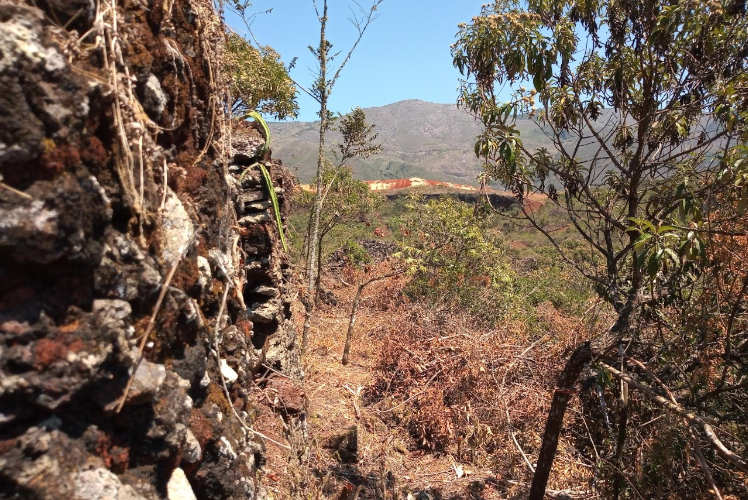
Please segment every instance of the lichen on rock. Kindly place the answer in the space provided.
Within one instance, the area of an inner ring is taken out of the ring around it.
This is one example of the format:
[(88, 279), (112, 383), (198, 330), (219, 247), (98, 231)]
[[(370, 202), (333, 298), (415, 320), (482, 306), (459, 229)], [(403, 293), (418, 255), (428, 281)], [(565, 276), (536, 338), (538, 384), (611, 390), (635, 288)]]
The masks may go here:
[[(266, 162), (283, 200), (293, 181), (285, 169), (264, 154), (262, 135), (250, 124), (233, 123), (221, 112), (225, 82), (221, 67), (224, 28), (210, 0), (116, 2), (100, 10), (92, 0), (0, 0), (0, 114), (6, 118), (0, 130), (0, 176), (9, 189), (0, 188), (0, 491), (16, 498), (190, 498), (187, 486), (196, 498), (254, 498), (262, 489), (257, 482), (257, 459), (265, 446), (238, 421), (230, 407), (251, 384), (263, 364), (293, 375), (299, 372), (290, 312), (282, 305), (289, 293), (288, 269), (264, 188), (246, 169), (259, 159)], [(229, 402), (223, 393), (222, 377), (229, 382)], [(224, 318), (217, 317), (223, 295), (226, 299)], [(220, 322), (225, 332), (214, 338), (215, 325)]]

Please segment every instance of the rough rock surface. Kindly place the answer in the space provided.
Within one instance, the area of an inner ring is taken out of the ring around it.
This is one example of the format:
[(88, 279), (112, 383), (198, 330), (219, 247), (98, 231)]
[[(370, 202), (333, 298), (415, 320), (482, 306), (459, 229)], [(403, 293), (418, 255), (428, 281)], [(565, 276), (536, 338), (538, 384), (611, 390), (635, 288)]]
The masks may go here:
[[(264, 152), (262, 136), (253, 126), (229, 123), (223, 116), (221, 53), (223, 29), (208, 0), (120, 0), (111, 3), (88, 0), (0, 0), (0, 205), (0, 498), (112, 498), (116, 499), (199, 498), (256, 498), (264, 493), (255, 473), (265, 448), (236, 419), (253, 414), (244, 392), (264, 363), (292, 375), (298, 371), (288, 297), (289, 270), (281, 249), (261, 173), (250, 165), (259, 159), (267, 161), (280, 197), (291, 189), (289, 174)], [(230, 374), (229, 399), (223, 391), (222, 374)], [(144, 338), (142, 361), (137, 349)]]

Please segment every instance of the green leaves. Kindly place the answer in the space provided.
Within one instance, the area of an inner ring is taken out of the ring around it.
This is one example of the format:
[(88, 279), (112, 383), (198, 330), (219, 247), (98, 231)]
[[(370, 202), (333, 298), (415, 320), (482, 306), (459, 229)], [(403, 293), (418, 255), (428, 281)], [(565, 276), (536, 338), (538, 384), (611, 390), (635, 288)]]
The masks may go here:
[(680, 227), (669, 225), (656, 225), (649, 221), (641, 218), (629, 218), (631, 223), (628, 230), (639, 234), (633, 246), (635, 254), (635, 265), (645, 273), (651, 281), (660, 276), (664, 279), (668, 279), (668, 274), (677, 274), (697, 268), (705, 257), (704, 246), (696, 230), (685, 230)]
[(410, 212), (399, 221), (400, 231), (403, 236), (401, 244), (401, 257), (409, 267), (412, 280), (409, 289), (411, 294), (428, 296), (435, 300), (443, 300), (464, 307), (471, 312), (493, 322), (500, 320), (494, 301), (509, 300), (514, 279), (514, 275), (505, 256), (501, 236), (489, 229), (490, 223), (475, 207), (451, 198), (425, 200), (414, 196), (409, 203)]
[[(729, 2), (701, 2), (594, 0), (498, 0), (485, 5), (480, 16), (461, 26), (452, 48), (453, 62), (463, 75), (459, 103), (480, 119), (484, 129), (475, 141), (474, 153), (483, 161), (483, 180), (501, 183), (522, 199), (529, 193), (542, 193), (565, 208), (576, 230), (606, 261), (606, 270), (594, 273), (605, 289), (641, 288), (641, 274), (651, 281), (675, 281), (697, 271), (705, 257), (708, 230), (703, 213), (726, 202), (729, 212), (748, 208), (747, 154), (737, 152), (748, 140), (748, 111), (745, 98), (748, 85), (748, 60), (744, 57), (748, 39), (748, 16)], [(534, 118), (539, 128), (535, 135), (520, 136), (516, 124), (524, 118)], [(544, 143), (552, 145), (553, 150), (540, 152)], [(543, 108), (535, 113), (535, 99)], [(558, 194), (554, 184), (564, 187)]]
[(233, 100), (231, 112), (235, 115), (242, 115), (250, 111), (257, 111), (280, 119), (295, 117), (298, 111), (296, 96), (297, 90), (278, 54), (270, 47), (254, 47), (247, 41), (236, 33), (228, 32), (226, 36), (226, 47), (225, 66), (230, 79), (230, 87)]
[(283, 230), (282, 219), (278, 199), (272, 179), (267, 168), (263, 163), (257, 162), (246, 169), (240, 176), (240, 184), (246, 174), (247, 175), (255, 166), (259, 168), (263, 177), (273, 208), (276, 224), (284, 251), (288, 252), (288, 248)]
[(342, 137), (343, 141), (338, 146), (341, 164), (353, 158), (360, 158), (365, 159), (382, 151), (382, 146), (376, 143), (379, 134), (374, 132), (376, 126), (367, 122), (365, 113), (360, 107), (356, 107), (348, 114), (340, 117), (338, 129)]
[(269, 151), (271, 144), (271, 136), (269, 128), (266, 122), (258, 112), (254, 111), (251, 111), (242, 117), (242, 120), (246, 120), (247, 118), (251, 118), (260, 123), (264, 133), (265, 137), (265, 143), (263, 147), (263, 151)]

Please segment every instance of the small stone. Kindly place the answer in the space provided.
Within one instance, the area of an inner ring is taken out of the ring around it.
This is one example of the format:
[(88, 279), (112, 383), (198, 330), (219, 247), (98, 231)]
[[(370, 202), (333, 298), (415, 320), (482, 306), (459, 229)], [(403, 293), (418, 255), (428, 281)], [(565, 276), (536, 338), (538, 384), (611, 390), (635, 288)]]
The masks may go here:
[(122, 484), (117, 476), (109, 470), (102, 468), (99, 468), (76, 473), (73, 478), (73, 490), (72, 499), (139, 500), (144, 499), (131, 486)]
[(261, 211), (268, 210), (272, 205), (270, 201), (259, 201), (257, 202), (251, 203), (245, 206), (246, 209), (254, 211)]
[(268, 323), (272, 322), (277, 318), (280, 311), (280, 305), (271, 302), (260, 304), (253, 304), (252, 309), (249, 313), (250, 318), (253, 322), (262, 323)]
[(220, 454), (228, 458), (232, 461), (236, 460), (237, 456), (230, 443), (228, 439), (224, 436), (222, 436), (219, 441), (218, 448), (219, 454)]
[(241, 182), (243, 188), (249, 188), (257, 186), (261, 183), (261, 179), (259, 175), (249, 173), (242, 175)]
[(265, 199), (265, 193), (261, 190), (254, 190), (252, 191), (246, 191), (240, 195), (238, 199), (239, 205), (242, 209), (245, 205), (260, 201)]
[(211, 248), (208, 253), (208, 257), (218, 278), (226, 280), (233, 278), (233, 266), (230, 257), (223, 253), (218, 248)]
[(263, 223), (271, 221), (269, 214), (257, 214), (259, 215), (254, 215), (242, 217), (238, 222), (240, 225), (245, 226), (254, 225)]
[(192, 489), (190, 484), (181, 468), (175, 468), (167, 484), (167, 500), (196, 500), (196, 497)]
[(142, 360), (134, 374), (131, 387), (127, 399), (127, 404), (138, 403), (151, 400), (163, 384), (166, 378), (166, 370), (164, 365)]
[(156, 76), (150, 73), (142, 88), (142, 102), (144, 108), (152, 118), (159, 119), (165, 110), (168, 99), (164, 92), (160, 82)]
[(260, 260), (251, 260), (246, 262), (245, 266), (245, 270), (248, 271), (254, 271), (263, 269), (267, 263), (268, 262), (264, 259)]
[(220, 359), (220, 371), (227, 383), (231, 383), (235, 382), (238, 378), (238, 374), (234, 369), (229, 366), (225, 359)]
[(167, 188), (166, 202), (164, 208), (161, 212), (161, 223), (159, 227), (161, 234), (161, 241), (160, 256), (163, 262), (168, 265), (172, 265), (179, 260), (194, 240), (195, 232), (194, 227), (190, 218), (182, 203), (173, 191)]
[(206, 388), (210, 384), (211, 380), (207, 372), (208, 371), (206, 371), (200, 381), (199, 384), (201, 388)]
[(243, 337), (240, 333), (236, 325), (231, 325), (226, 328), (222, 331), (223, 339), (223, 348), (228, 354), (233, 353), (239, 348), (244, 346)]
[(124, 300), (116, 299), (97, 299), (93, 301), (92, 308), (92, 312), (101, 318), (106, 321), (127, 319), (130, 315), (132, 311), (130, 303)]
[(273, 298), (278, 297), (280, 293), (279, 294), (279, 289), (263, 285), (258, 287), (253, 290), (253, 293)]
[(198, 282), (198, 286), (202, 289), (206, 288), (210, 281), (212, 277), (211, 271), (210, 264), (207, 258), (203, 256), (198, 256), (196, 260), (197, 260), (197, 266), (199, 275)]
[(24, 260), (33, 259), (39, 262), (50, 262), (59, 257), (61, 250), (57, 248), (59, 213), (46, 207), (45, 201), (35, 200), (34, 201), (10, 207), (0, 207), (0, 248), (8, 247), (12, 248), (17, 247), (16, 252), (19, 258)]
[(187, 429), (185, 434), (183, 454), (184, 459), (189, 463), (193, 464), (198, 462), (202, 456), (202, 450), (200, 445), (197, 439), (191, 430)]

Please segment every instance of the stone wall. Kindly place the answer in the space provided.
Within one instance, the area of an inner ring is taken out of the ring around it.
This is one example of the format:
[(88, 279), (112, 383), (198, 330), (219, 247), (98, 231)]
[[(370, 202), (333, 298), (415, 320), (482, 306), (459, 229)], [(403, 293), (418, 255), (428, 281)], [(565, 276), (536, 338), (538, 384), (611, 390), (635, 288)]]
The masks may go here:
[(220, 69), (223, 28), (208, 0), (0, 0), (0, 287), (0, 498), (243, 498), (263, 496), (254, 472), (263, 459), (264, 445), (252, 434), (248, 397), (254, 375), (266, 365), (292, 374), (298, 371), (288, 295), (290, 272), (280, 245), (266, 186), (254, 161), (266, 160), (283, 206), (283, 194), (292, 188), (293, 178), (265, 152), (263, 136), (251, 125), (230, 123), (223, 114), (225, 78)]

